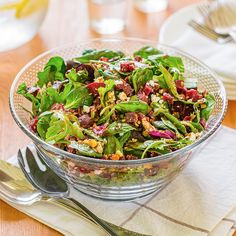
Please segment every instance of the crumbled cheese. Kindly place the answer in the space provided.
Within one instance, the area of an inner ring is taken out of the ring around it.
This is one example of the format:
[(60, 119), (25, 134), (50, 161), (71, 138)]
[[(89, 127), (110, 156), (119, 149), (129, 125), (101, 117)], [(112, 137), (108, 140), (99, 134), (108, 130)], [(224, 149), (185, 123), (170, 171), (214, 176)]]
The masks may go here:
[(109, 91), (107, 94), (109, 101), (115, 101), (116, 100), (114, 91)]
[(96, 175), (100, 175), (102, 172), (102, 170), (94, 170), (94, 174)]
[(115, 81), (115, 85), (122, 84), (123, 84), (123, 81), (121, 80), (115, 80), (114, 83)]
[(151, 94), (151, 101), (154, 102), (158, 102), (160, 99), (161, 98), (155, 95), (156, 94)]
[(83, 107), (83, 112), (85, 113), (89, 113), (90, 111), (90, 107), (85, 105)]
[(120, 92), (122, 93), (119, 93), (118, 98), (119, 96), (119, 99), (123, 101), (127, 100), (127, 96), (124, 92)]
[(103, 146), (101, 142), (97, 142), (97, 145), (95, 149), (98, 153), (103, 153)]
[(155, 82), (152, 80), (151, 79), (148, 83), (148, 85), (152, 86), (153, 88), (155, 86)]
[(94, 82), (104, 82), (104, 80), (102, 76), (96, 78), (95, 77)]
[(195, 141), (197, 137), (196, 138), (196, 134), (192, 132), (189, 137), (189, 140), (194, 141)]
[(165, 101), (162, 99), (160, 99), (159, 102), (161, 104)]
[(93, 148), (95, 148), (98, 144), (98, 142), (96, 140), (92, 139), (85, 139), (83, 142), (83, 143), (88, 145)]

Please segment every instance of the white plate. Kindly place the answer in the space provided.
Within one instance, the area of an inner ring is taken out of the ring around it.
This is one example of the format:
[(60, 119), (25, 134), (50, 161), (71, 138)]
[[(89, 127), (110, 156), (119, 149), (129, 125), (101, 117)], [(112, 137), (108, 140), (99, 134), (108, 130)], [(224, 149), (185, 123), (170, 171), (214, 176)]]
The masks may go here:
[[(188, 27), (188, 22), (192, 19), (196, 19), (202, 17), (197, 9), (198, 6), (205, 3), (197, 3), (199, 4), (194, 4), (181, 9), (169, 17), (162, 26), (160, 30), (159, 38), (159, 42), (164, 44), (167, 45), (173, 45), (176, 39), (179, 39), (184, 33), (189, 26)], [(225, 85), (228, 96), (228, 98), (232, 100), (236, 100), (236, 80), (232, 80), (223, 78), (222, 80)]]

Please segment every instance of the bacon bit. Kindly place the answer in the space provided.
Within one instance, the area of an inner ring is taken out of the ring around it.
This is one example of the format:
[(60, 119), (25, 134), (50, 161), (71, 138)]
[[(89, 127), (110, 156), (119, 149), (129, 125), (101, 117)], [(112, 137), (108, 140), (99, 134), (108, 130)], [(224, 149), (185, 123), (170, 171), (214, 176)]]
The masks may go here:
[(108, 62), (110, 60), (106, 57), (102, 57), (101, 56), (100, 61)]
[(201, 124), (203, 128), (206, 128), (206, 120), (203, 118), (201, 118), (199, 123)]
[(86, 86), (89, 91), (94, 95), (96, 95), (94, 96), (98, 95), (98, 91), (97, 91), (99, 87), (105, 87), (105, 84), (102, 82), (93, 82), (91, 83)]
[(124, 62), (120, 64), (120, 71), (123, 72), (131, 72), (135, 69), (135, 65), (134, 62)]
[(149, 96), (148, 95), (153, 92), (153, 88), (152, 87), (147, 85), (146, 83), (143, 89), (143, 93), (144, 91), (145, 95)]
[(168, 102), (169, 104), (173, 104), (174, 100), (173, 96), (172, 96), (168, 93), (164, 93), (162, 97), (163, 100)]
[(51, 110), (59, 110), (64, 111), (65, 110), (64, 105), (65, 104), (62, 104), (56, 103), (52, 105)]
[(31, 130), (32, 131), (36, 133), (37, 129), (38, 118), (36, 117), (35, 117), (30, 121), (29, 126)]

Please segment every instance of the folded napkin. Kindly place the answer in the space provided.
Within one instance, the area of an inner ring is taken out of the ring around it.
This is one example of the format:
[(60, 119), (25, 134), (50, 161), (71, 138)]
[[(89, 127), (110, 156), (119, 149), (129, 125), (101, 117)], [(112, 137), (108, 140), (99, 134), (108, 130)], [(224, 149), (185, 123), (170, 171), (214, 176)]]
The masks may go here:
[(189, 26), (185, 31), (180, 38), (175, 41), (172, 46), (173, 46), (187, 52), (188, 53), (204, 62), (212, 69), (216, 72), (226, 80), (232, 80), (236, 82), (236, 62), (235, 58), (236, 52), (236, 42), (230, 42), (226, 44), (220, 44), (213, 41), (204, 36), (197, 32)]
[[(236, 165), (236, 131), (230, 128), (222, 127), (217, 133), (200, 151), (176, 179), (161, 191), (143, 199), (126, 202), (118, 202), (104, 201), (93, 198), (76, 191), (71, 192), (74, 197), (100, 217), (108, 221), (128, 229), (155, 236), (159, 235), (170, 236), (231, 236), (235, 230), (236, 220), (236, 177), (235, 173)], [(101, 230), (77, 216), (49, 203), (40, 202), (31, 206), (25, 206), (13, 205), (14, 207), (66, 235), (88, 235), (99, 236), (106, 235)], [(10, 161), (12, 163), (16, 162), (16, 157), (12, 157)]]

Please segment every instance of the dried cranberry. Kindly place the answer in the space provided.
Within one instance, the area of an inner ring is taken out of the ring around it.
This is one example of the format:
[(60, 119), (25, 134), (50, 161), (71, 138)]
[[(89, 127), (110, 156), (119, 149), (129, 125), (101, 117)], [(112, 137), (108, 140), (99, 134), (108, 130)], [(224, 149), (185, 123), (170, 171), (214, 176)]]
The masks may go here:
[(135, 69), (135, 65), (134, 62), (124, 62), (120, 64), (120, 71), (123, 72), (131, 72)]
[(134, 60), (138, 62), (141, 62), (142, 61), (142, 57), (137, 55), (137, 56), (134, 57)]
[(105, 84), (102, 82), (93, 82), (91, 83), (86, 86), (90, 92), (94, 95), (98, 95), (98, 91), (97, 91), (99, 87), (105, 87)]
[(106, 57), (102, 57), (101, 56), (100, 61), (108, 62), (109, 60), (110, 59)]
[(80, 172), (85, 174), (90, 173), (90, 170), (84, 167), (78, 167), (78, 168)]
[(56, 103), (52, 105), (51, 110), (59, 110), (64, 111), (65, 110), (64, 105), (65, 104), (62, 104)]
[(169, 104), (173, 104), (174, 100), (174, 97), (172, 96), (168, 93), (164, 93), (162, 97), (163, 100), (168, 102)]
[(143, 93), (144, 91), (145, 95), (149, 96), (148, 95), (153, 92), (153, 88), (152, 87), (147, 85), (146, 83), (143, 89)]
[(191, 119), (191, 117), (189, 116), (185, 116), (183, 120), (186, 121), (190, 121)]
[(183, 111), (181, 115), (182, 115), (182, 117), (190, 116), (191, 114), (192, 112), (193, 114), (194, 109), (192, 104), (188, 104), (190, 105), (185, 105)]
[(37, 117), (34, 117), (30, 122), (29, 126), (31, 130), (31, 131), (36, 132), (37, 131), (37, 127), (38, 119)]

